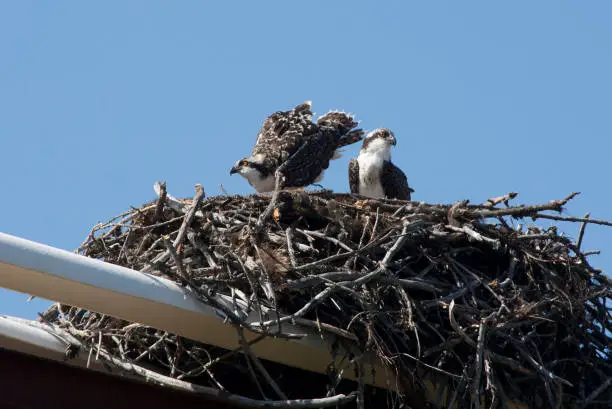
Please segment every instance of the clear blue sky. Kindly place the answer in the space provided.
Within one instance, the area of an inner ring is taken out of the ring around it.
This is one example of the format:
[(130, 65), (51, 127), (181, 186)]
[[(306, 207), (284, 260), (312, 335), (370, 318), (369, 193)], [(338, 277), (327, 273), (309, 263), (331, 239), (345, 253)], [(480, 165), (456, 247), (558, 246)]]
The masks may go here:
[[(230, 193), (248, 194), (253, 191), (243, 178), (228, 175), (233, 162), (249, 153), (262, 120), (271, 113), (311, 99), (317, 114), (336, 108), (356, 113), (364, 128), (389, 127), (399, 139), (392, 158), (407, 174), (417, 200), (448, 203), (466, 199), (476, 202), (511, 191), (519, 191), (521, 203), (534, 203), (560, 198), (575, 190), (583, 192), (567, 210), (577, 217), (590, 210), (593, 217), (612, 219), (610, 184), (612, 135), (612, 5), (609, 1), (550, 1), (511, 2), (470, 1), (386, 2), (329, 1), (297, 2), (108, 1), (99, 3), (72, 1), (0, 3), (0, 172), (1, 176), (0, 231), (70, 250), (78, 246), (93, 224), (154, 198), (152, 184), (165, 179), (174, 196), (192, 196), (194, 183), (202, 183), (209, 195), (220, 194), (219, 183)], [(588, 227), (585, 247), (604, 251), (591, 259), (596, 268), (612, 269), (612, 229)], [(41, 300), (25, 304), (26, 295), (0, 290), (0, 313), (31, 317), (47, 305)], [(348, 191), (346, 163), (360, 148), (355, 145), (327, 171), (323, 185), (338, 191)], [(578, 226), (566, 224), (563, 230), (575, 238)]]

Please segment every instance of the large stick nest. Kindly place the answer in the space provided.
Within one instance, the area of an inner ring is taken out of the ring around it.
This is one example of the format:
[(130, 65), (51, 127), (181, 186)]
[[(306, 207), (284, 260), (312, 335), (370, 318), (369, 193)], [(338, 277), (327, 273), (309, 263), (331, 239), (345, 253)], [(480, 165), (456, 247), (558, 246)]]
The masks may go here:
[[(515, 193), (491, 200), (483, 205), (435, 205), (413, 202), (367, 200), (355, 196), (325, 192), (279, 192), (274, 196), (225, 196), (204, 199), (200, 186), (194, 200), (176, 200), (157, 184), (159, 199), (95, 226), (78, 253), (177, 281), (208, 303), (214, 293), (239, 298), (261, 316), (260, 323), (246, 323), (238, 313), (220, 309), (240, 335), (245, 328), (261, 334), (273, 333), (279, 313), (294, 323), (313, 323), (312, 330), (336, 333), (359, 352), (373, 354), (398, 377), (400, 392), (382, 393), (359, 382), (341, 381), (342, 373), (329, 370), (327, 376), (289, 369), (257, 358), (243, 341), (241, 354), (201, 344), (147, 326), (130, 323), (74, 307), (55, 305), (40, 317), (76, 336), (96, 355), (137, 364), (162, 375), (239, 394), (253, 399), (318, 406), (337, 404), (378, 407), (397, 407), (403, 402), (413, 406), (427, 396), (432, 407), (505, 407), (514, 400), (534, 408), (557, 407), (605, 408), (612, 400), (610, 349), (611, 332), (610, 281), (602, 272), (591, 267), (580, 247), (586, 222), (610, 223), (555, 215), (572, 197), (538, 206), (508, 206)], [(520, 225), (520, 218), (543, 218), (583, 222), (576, 243), (556, 229)], [(449, 392), (432, 399), (421, 380), (426, 378), (446, 387)], [(358, 353), (347, 357), (360, 374)], [(319, 397), (318, 403), (296, 400)]]

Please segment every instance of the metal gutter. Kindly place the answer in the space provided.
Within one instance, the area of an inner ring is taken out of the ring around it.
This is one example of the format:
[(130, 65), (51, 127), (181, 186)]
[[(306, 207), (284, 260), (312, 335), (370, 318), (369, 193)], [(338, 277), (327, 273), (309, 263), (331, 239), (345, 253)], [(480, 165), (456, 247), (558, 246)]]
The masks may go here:
[[(186, 290), (172, 281), (66, 251), (0, 232), (0, 286), (9, 289), (37, 296), (165, 330), (187, 338), (233, 350), (239, 346), (235, 329), (224, 321), (219, 312), (198, 300)], [(323, 374), (332, 358), (328, 348), (335, 337), (315, 335), (296, 326), (284, 323), (283, 332), (306, 335), (298, 340), (267, 338), (255, 344), (252, 349), (260, 358)], [(374, 362), (377, 377), (367, 376), (366, 383), (394, 390), (393, 376)], [(31, 344), (41, 346), (36, 342), (51, 342), (47, 336), (39, 333), (33, 336)], [(233, 309), (233, 303), (228, 297), (216, 296), (216, 301)], [(258, 322), (258, 317), (254, 313), (246, 321)], [(353, 378), (353, 371), (349, 370), (344, 372), (348, 378)], [(254, 338), (254, 334), (249, 332), (247, 338)]]

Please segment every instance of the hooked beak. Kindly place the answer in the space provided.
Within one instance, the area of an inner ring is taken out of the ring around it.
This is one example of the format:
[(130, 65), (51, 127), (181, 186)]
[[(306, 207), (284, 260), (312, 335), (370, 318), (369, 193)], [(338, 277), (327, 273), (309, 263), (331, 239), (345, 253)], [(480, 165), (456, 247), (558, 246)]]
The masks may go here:
[(238, 167), (234, 166), (233, 166), (230, 171), (230, 175), (237, 173), (238, 173), (238, 169), (239, 171)]
[(390, 138), (391, 143), (394, 147), (397, 143), (397, 141), (395, 137), (396, 136), (391, 135)]

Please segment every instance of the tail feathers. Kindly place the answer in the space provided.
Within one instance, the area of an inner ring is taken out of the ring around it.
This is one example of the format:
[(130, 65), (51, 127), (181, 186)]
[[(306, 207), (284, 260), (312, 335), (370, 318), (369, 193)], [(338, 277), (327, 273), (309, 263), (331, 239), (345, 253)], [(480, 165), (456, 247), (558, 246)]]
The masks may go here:
[(337, 111), (331, 111), (317, 119), (317, 124), (320, 126), (335, 128), (340, 135), (339, 146), (345, 146), (360, 141), (365, 133), (360, 129), (353, 130), (353, 128), (357, 127), (359, 123), (352, 115)]
[(358, 123), (352, 115), (337, 111), (331, 111), (326, 114), (322, 116), (316, 121), (319, 126), (324, 126), (335, 127), (346, 132), (356, 127)]
[(360, 129), (359, 129), (349, 132), (341, 137), (339, 142), (339, 146), (345, 146), (361, 141), (364, 135), (364, 131)]

